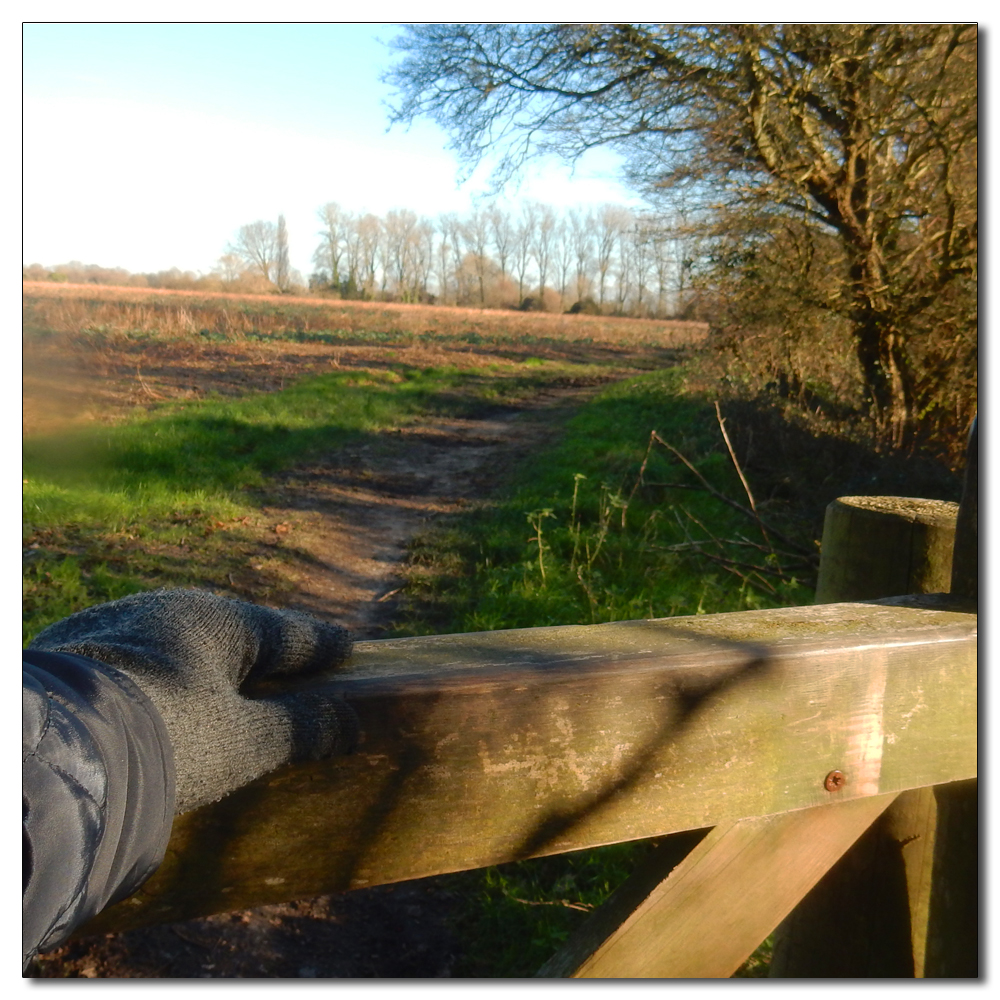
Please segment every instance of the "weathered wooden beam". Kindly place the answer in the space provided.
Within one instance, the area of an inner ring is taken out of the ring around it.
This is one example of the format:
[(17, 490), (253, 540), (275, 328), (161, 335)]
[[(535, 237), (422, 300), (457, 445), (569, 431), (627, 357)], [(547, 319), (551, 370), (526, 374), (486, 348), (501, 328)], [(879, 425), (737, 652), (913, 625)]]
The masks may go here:
[(978, 978), (980, 974), (979, 953), (980, 928), (979, 917), (979, 892), (980, 880), (978, 836), (980, 822), (977, 779), (934, 786), (934, 807), (936, 815), (933, 864), (930, 871), (930, 885), (921, 975), (926, 978)]
[[(782, 924), (777, 934), (770, 975), (779, 978), (899, 978), (976, 977), (978, 940), (976, 897), (977, 872), (975, 779), (903, 792)], [(820, 949), (834, 932), (843, 946), (841, 954)]]
[[(979, 808), (977, 779), (934, 788), (934, 856), (929, 875), (930, 883), (921, 975), (930, 978), (979, 977)], [(978, 604), (979, 561), (978, 514), (978, 419), (976, 415), (968, 437), (962, 497), (957, 520), (951, 592)]]
[[(588, 627), (568, 626), (361, 643), (336, 681), (361, 718), (365, 736), (353, 757), (287, 767), (212, 805), (177, 819), (165, 864), (139, 893), (101, 915), (83, 931), (119, 929), (716, 825), (730, 819), (773, 814), (969, 777), (976, 773), (976, 616), (944, 611), (851, 604), (620, 623)], [(837, 792), (826, 791), (823, 779), (836, 767), (847, 781)]]
[(662, 872), (648, 864), (630, 878), (537, 974), (541, 978), (723, 978), (731, 976), (790, 910), (897, 796), (888, 794), (771, 816), (725, 822), (714, 828), (680, 863)]

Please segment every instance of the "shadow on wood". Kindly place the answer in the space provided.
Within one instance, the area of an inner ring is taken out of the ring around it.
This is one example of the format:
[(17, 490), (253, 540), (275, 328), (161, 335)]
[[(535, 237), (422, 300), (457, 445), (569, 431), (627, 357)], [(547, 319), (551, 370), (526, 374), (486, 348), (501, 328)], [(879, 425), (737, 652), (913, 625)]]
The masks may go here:
[(829, 803), (822, 779), (835, 767), (848, 776), (837, 800), (846, 801), (974, 776), (976, 617), (949, 611), (847, 604), (584, 627), (573, 626), (360, 643), (345, 671), (329, 678), (358, 710), (366, 734), (352, 757), (288, 766), (215, 804), (177, 818), (165, 863), (139, 893), (102, 914), (81, 932), (117, 930), (555, 853), (703, 828), (746, 817), (765, 817)]

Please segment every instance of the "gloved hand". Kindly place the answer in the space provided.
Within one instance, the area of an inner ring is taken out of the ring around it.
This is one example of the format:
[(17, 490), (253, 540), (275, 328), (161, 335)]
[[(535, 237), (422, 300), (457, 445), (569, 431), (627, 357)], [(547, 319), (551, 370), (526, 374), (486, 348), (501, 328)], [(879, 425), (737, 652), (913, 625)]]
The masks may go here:
[(312, 690), (248, 699), (238, 690), (246, 679), (309, 673), (338, 664), (348, 656), (352, 643), (346, 630), (295, 612), (278, 611), (193, 590), (163, 590), (135, 595), (73, 614), (42, 631), (28, 648), (84, 655), (126, 673), (144, 692), (161, 715), (173, 746), (176, 774), (177, 814), (216, 800), (284, 763), (350, 752), (356, 741), (358, 724), (354, 711), (330, 692)]

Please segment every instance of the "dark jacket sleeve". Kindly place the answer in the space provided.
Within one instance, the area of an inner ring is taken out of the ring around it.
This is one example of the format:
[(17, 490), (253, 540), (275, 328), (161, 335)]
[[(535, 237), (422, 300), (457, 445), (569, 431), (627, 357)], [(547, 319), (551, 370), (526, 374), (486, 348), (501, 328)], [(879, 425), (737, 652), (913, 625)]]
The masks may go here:
[(113, 668), (81, 656), (30, 650), (23, 652), (23, 757), (22, 761), (24, 866), (23, 885), (23, 967), (36, 953), (60, 945), (75, 928), (108, 905), (132, 893), (163, 860), (174, 812), (174, 774), (172, 750), (163, 722), (145, 695), (128, 677)]

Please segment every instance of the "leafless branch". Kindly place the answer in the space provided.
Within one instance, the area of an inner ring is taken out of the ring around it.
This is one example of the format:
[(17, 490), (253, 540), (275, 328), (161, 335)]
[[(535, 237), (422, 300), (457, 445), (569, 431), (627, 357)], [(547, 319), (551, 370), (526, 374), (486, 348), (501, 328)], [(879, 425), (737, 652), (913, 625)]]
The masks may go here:
[(712, 495), (724, 503), (760, 524), (767, 532), (782, 541), (785, 545), (809, 558), (813, 558), (813, 553), (769, 524), (765, 524), (756, 512), (732, 499), (714, 487), (702, 474), (682, 453), (659, 436), (654, 430), (653, 435), (657, 441), (676, 457), (696, 476), (704, 488)]
[(562, 906), (579, 911), (588, 912), (592, 911), (594, 908), (593, 904), (589, 904), (578, 902), (572, 902), (566, 899), (533, 901), (514, 896), (505, 892), (504, 894), (510, 899), (521, 904), (533, 906), (548, 905)]

